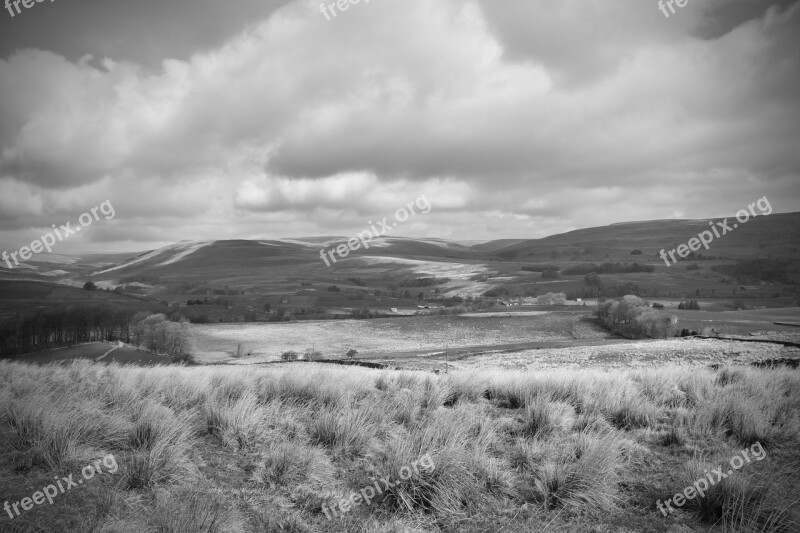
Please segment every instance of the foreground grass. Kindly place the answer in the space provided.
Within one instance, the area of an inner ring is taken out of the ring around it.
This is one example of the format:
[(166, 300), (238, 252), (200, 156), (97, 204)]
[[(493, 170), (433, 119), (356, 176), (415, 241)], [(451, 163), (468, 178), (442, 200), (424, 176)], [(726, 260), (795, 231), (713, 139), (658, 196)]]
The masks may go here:
[[(97, 477), (15, 518), (0, 517), (1, 531), (166, 532), (324, 532), (693, 531), (799, 531), (800, 371), (727, 368), (721, 370), (671, 369), (611, 373), (568, 371), (520, 374), (508, 372), (457, 373), (444, 376), (421, 373), (290, 365), (275, 369), (210, 367), (136, 368), (77, 362), (69, 366), (39, 367), (0, 361), (0, 499), (14, 502), (110, 453), (116, 457), (120, 470)], [(764, 460), (754, 461), (666, 518), (657, 510), (655, 501), (665, 500), (748, 446), (759, 443), (767, 451)], [(400, 471), (427, 455), (436, 467), (418, 472), (338, 518), (326, 519), (325, 509), (383, 478), (398, 480)]]

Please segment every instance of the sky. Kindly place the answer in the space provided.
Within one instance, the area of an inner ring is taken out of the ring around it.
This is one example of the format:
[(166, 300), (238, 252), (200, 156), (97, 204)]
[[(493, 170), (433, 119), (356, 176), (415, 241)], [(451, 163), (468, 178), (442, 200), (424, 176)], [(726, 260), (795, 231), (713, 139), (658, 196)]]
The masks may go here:
[(56, 246), (59, 253), (142, 251), (183, 240), (251, 239), (332, 235), (351, 236), (424, 196), (432, 208), (399, 224), (394, 235), (466, 240), (537, 238), (576, 229), (629, 221), (729, 216), (766, 195), (776, 213), (800, 210), (800, 1), (692, 0), (665, 17), (656, 0), (363, 0), (343, 11), (312, 1), (244, 0), (52, 0), (0, 11), (0, 249), (14, 251), (106, 201), (115, 211)]

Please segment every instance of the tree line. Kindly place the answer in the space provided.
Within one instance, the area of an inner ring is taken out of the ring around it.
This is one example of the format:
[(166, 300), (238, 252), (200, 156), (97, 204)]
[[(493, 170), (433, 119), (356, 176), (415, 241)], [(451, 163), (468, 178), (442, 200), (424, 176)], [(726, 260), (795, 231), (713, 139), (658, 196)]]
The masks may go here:
[(165, 315), (128, 308), (118, 308), (101, 304), (82, 304), (60, 309), (46, 309), (15, 317), (10, 317), (0, 320), (0, 356), (14, 356), (48, 349), (54, 347), (86, 342), (121, 341), (143, 347), (159, 353), (174, 355), (183, 354), (188, 348), (189, 338), (188, 323), (170, 321)]

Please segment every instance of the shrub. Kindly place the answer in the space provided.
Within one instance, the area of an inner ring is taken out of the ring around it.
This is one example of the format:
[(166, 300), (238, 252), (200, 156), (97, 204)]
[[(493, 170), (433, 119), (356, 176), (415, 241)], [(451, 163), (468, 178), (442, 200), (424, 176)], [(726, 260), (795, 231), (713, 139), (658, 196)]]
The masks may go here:
[(281, 359), (284, 361), (295, 361), (299, 359), (299, 355), (297, 352), (293, 351), (286, 351), (281, 354)]

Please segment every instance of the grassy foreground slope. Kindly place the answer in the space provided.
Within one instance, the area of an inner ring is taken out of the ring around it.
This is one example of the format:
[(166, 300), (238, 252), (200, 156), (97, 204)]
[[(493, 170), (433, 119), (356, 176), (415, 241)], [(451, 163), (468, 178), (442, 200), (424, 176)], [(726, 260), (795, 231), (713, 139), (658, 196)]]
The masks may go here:
[[(102, 474), (13, 519), (2, 513), (0, 531), (153, 532), (350, 532), (671, 531), (797, 531), (800, 428), (800, 371), (743, 368), (642, 370), (613, 372), (556, 371), (529, 373), (490, 371), (442, 375), (291, 364), (273, 368), (189, 367), (132, 368), (78, 361), (69, 366), (34, 366), (0, 360), (0, 499), (16, 502), (61, 477), (79, 473), (84, 466), (112, 453), (120, 469)], [(656, 508), (656, 500), (665, 500), (756, 443), (767, 453), (763, 460), (753, 461), (665, 518)], [(329, 521), (323, 510), (386, 477), (397, 482), (400, 471), (428, 455), (435, 466), (399, 481), (374, 500)]]

